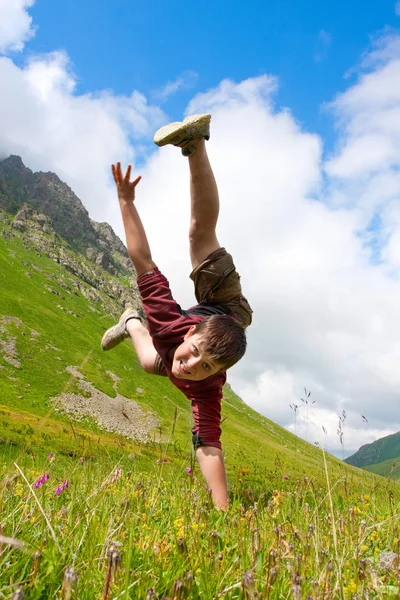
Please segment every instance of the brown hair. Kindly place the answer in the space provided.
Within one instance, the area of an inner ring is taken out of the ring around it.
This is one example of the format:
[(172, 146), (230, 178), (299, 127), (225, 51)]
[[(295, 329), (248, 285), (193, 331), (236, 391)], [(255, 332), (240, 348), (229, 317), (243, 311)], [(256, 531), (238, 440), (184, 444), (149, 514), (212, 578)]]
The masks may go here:
[(244, 330), (238, 321), (227, 315), (214, 315), (207, 318), (196, 326), (194, 333), (201, 335), (202, 339), (202, 350), (213, 360), (218, 364), (220, 364), (223, 370), (230, 368), (242, 358), (246, 350), (246, 335)]

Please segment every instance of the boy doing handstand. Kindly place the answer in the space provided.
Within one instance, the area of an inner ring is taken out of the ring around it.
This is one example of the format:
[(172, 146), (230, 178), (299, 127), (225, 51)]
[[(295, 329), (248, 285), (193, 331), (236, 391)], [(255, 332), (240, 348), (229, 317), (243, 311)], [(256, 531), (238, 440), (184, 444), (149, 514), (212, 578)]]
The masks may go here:
[(192, 271), (190, 276), (194, 283), (197, 305), (184, 312), (173, 298), (167, 280), (153, 261), (145, 231), (135, 205), (135, 189), (141, 177), (131, 181), (131, 165), (123, 175), (120, 163), (112, 166), (126, 236), (128, 252), (136, 271), (138, 285), (146, 318), (147, 329), (140, 321), (138, 313), (129, 307), (123, 314), (118, 323), (104, 334), (102, 344), (103, 350), (109, 350), (127, 337), (131, 338), (142, 367), (149, 373), (168, 376), (171, 381), (191, 401), (194, 424), (192, 431), (196, 455), (203, 475), (216, 506), (225, 508), (228, 500), (226, 477), (220, 438), (222, 388), (226, 380), (226, 370), (240, 360), (246, 349), (245, 328), (251, 323), (252, 311), (242, 293), (240, 281), (231, 257), (219, 244), (215, 233), (219, 211), (219, 198), (216, 182), (206, 153), (205, 140), (209, 139), (210, 114), (189, 116), (182, 122), (168, 125), (160, 129), (154, 136), (155, 143), (160, 146), (168, 144), (181, 147), (182, 155), (189, 157), (191, 209), (189, 236)]

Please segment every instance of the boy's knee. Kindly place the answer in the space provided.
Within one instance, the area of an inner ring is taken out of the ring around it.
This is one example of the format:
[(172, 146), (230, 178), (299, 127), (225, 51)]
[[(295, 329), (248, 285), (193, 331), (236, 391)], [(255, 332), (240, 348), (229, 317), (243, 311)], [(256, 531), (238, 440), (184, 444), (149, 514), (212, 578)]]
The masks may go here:
[(189, 240), (191, 244), (197, 244), (201, 243), (207, 239), (210, 235), (210, 230), (205, 227), (197, 222), (193, 220), (190, 225), (189, 232)]

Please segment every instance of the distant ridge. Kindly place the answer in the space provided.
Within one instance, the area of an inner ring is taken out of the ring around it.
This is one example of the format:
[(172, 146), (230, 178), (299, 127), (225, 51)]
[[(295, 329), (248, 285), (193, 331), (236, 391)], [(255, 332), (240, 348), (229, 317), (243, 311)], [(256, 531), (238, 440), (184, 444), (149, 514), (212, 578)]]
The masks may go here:
[(369, 444), (363, 446), (354, 454), (346, 459), (345, 460), (346, 463), (356, 467), (365, 468), (371, 465), (377, 464), (400, 457), (400, 432), (398, 432), (379, 439)]

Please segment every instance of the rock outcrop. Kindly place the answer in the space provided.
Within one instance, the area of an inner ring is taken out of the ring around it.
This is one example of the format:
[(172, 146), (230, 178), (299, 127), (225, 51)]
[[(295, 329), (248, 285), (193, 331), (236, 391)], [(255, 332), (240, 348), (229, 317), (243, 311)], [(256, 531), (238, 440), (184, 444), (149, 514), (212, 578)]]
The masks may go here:
[(25, 166), (19, 156), (11, 156), (0, 162), (0, 208), (6, 212), (15, 215), (23, 205), (33, 208), (40, 214), (50, 218), (55, 233), (61, 237), (72, 250), (85, 255), (90, 260), (113, 275), (120, 274), (130, 277), (134, 273), (132, 265), (124, 245), (107, 223), (96, 223), (90, 219), (87, 211), (80, 200), (67, 184), (61, 181), (57, 175), (53, 173), (33, 172)]

